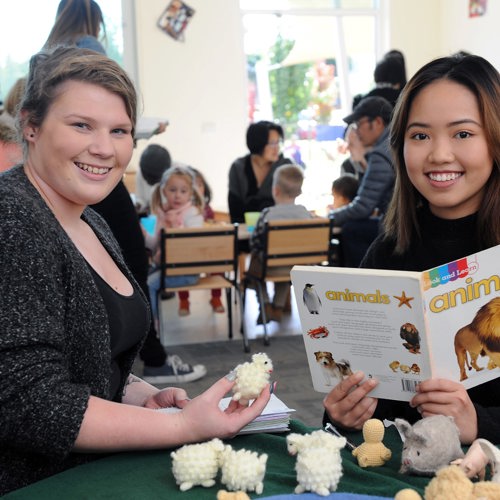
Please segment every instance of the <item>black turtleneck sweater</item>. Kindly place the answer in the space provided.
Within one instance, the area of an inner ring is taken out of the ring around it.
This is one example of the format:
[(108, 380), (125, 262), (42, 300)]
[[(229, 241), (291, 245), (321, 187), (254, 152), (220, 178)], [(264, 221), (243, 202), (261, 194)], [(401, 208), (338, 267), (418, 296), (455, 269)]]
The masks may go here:
[[(395, 241), (380, 236), (369, 249), (360, 266), (365, 268), (416, 271), (423, 271), (483, 250), (477, 238), (477, 215), (475, 214), (459, 219), (451, 220), (440, 219), (432, 214), (426, 206), (418, 212), (418, 218), (420, 229), (420, 239), (413, 238), (412, 246), (404, 254), (398, 255), (394, 254)], [(495, 443), (500, 443), (500, 378), (493, 380), (472, 388), (467, 391), (476, 409), (478, 428), (478, 438), (483, 438)], [(406, 402), (379, 399), (377, 407), (373, 418), (386, 419), (403, 418), (412, 423), (421, 418), (420, 414)]]

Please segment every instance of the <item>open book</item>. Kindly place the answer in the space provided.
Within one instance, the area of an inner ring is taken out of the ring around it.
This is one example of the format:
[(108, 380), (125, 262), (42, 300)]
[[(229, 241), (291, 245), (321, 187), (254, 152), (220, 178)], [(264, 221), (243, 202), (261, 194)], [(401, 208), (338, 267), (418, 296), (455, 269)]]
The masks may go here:
[(444, 378), (462, 382), (467, 389), (500, 376), (500, 245), (492, 248), (424, 272), (414, 272), (310, 266), (295, 266), (291, 272), (292, 280), (302, 326), (306, 351), (314, 388), (320, 392), (329, 392), (345, 375), (360, 370), (380, 383), (371, 394), (375, 397), (406, 401), (412, 398), (418, 383), (429, 378)]

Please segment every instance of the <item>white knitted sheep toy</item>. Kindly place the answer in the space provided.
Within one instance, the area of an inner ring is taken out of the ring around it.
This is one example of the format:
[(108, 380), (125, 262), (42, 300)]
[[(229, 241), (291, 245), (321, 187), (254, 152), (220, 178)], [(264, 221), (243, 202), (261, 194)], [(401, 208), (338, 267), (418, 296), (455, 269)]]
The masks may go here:
[(188, 490), (194, 486), (199, 485), (206, 487), (214, 486), (220, 463), (220, 456), (224, 449), (224, 443), (219, 439), (215, 438), (210, 441), (203, 443), (185, 445), (171, 453), (172, 461), (172, 471), (176, 481), (182, 491)]
[(258, 455), (257, 452), (250, 451), (243, 449), (237, 451), (233, 449), (227, 444), (221, 456), (221, 483), (224, 484), (229, 491), (255, 491), (257, 495), (263, 493), (263, 480), (266, 472), (267, 454)]
[(269, 382), (270, 374), (274, 368), (271, 359), (264, 353), (257, 353), (252, 356), (252, 361), (241, 364), (235, 367), (235, 372), (236, 376), (235, 380), (235, 384), (232, 389), (234, 393), (232, 399), (239, 402), (244, 405), (248, 403), (248, 401), (257, 397)]
[(300, 494), (306, 491), (310, 491), (322, 496), (326, 496), (335, 491), (342, 476), (342, 464), (340, 450), (346, 445), (346, 439), (335, 436), (322, 430), (318, 430), (306, 435), (294, 434), (287, 435), (287, 449), (291, 455), (297, 455), (295, 468), (297, 475), (298, 484), (295, 489), (295, 493)]

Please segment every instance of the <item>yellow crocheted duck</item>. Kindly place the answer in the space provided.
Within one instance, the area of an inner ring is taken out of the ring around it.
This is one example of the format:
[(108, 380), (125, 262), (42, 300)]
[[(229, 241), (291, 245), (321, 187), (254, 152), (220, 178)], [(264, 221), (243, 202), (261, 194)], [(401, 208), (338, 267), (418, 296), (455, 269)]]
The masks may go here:
[(352, 453), (358, 460), (358, 464), (362, 467), (377, 466), (381, 466), (391, 458), (392, 453), (382, 442), (385, 430), (382, 421), (375, 419), (369, 419), (364, 423), (362, 433), (363, 431), (364, 442), (353, 450)]

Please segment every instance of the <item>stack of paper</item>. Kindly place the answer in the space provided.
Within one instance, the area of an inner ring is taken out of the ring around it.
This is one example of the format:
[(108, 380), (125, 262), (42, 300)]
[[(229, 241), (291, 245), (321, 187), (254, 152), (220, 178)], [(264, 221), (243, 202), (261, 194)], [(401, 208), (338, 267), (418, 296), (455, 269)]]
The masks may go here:
[[(270, 400), (260, 415), (241, 430), (238, 434), (245, 434), (263, 432), (285, 432), (289, 430), (290, 414), (296, 410), (288, 408), (275, 394), (272, 394)], [(230, 397), (222, 399), (219, 405), (221, 409), (226, 409), (231, 401)], [(159, 411), (170, 413), (181, 411), (179, 408), (165, 408), (157, 410)]]
[[(296, 410), (288, 408), (286, 404), (281, 401), (275, 394), (272, 394), (270, 400), (263, 411), (261, 415), (251, 422), (240, 431), (239, 434), (245, 434), (263, 432), (285, 432), (289, 430), (290, 414)], [(220, 402), (220, 408), (225, 409), (229, 404), (232, 398), (225, 398)]]

